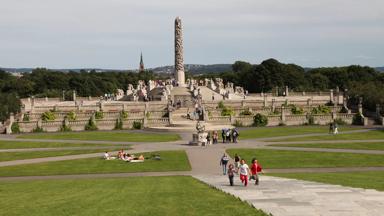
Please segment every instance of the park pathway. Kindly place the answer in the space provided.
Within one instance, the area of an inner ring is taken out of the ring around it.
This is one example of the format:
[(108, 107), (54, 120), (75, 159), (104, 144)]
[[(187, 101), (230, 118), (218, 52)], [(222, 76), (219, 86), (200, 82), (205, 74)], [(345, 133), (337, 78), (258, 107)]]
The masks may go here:
[(384, 192), (379, 192), (375, 190), (370, 190), (333, 185), (283, 178), (267, 176), (262, 176), (260, 185), (256, 186), (252, 183), (245, 187), (241, 185), (236, 175), (235, 186), (231, 187), (226, 177), (214, 175), (192, 175), (196, 178), (220, 190), (235, 196), (257, 208), (276, 216), (379, 216), (383, 215), (384, 209)]
[[(300, 143), (302, 142), (275, 142), (271, 143), (265, 142), (278, 139), (302, 137), (303, 135), (297, 135), (267, 139), (242, 140), (237, 144), (219, 144), (206, 147), (188, 146), (189, 134), (181, 134), (182, 141), (158, 143), (144, 143), (97, 141), (59, 140), (15, 139), (19, 141), (57, 142), (78, 143), (111, 144), (110, 146), (117, 144), (131, 144), (132, 149), (126, 152), (133, 153), (172, 150), (185, 150), (188, 156), (193, 171), (127, 173), (95, 174), (62, 175), (46, 176), (0, 177), (0, 181), (62, 179), (105, 178), (111, 178), (137, 176), (158, 176), (181, 175), (192, 176), (218, 189), (237, 197), (259, 209), (277, 216), (281, 215), (288, 216), (326, 216), (330, 215), (335, 216), (377, 216), (381, 215), (384, 210), (384, 192), (326, 184), (277, 177), (261, 176), (261, 185), (257, 186), (251, 184), (247, 187), (241, 186), (237, 175), (234, 187), (229, 186), (227, 176), (222, 175), (222, 170), (219, 164), (220, 160), (226, 149), (237, 148), (258, 148), (282, 150), (330, 152), (340, 152), (374, 154), (384, 154), (384, 151), (372, 150), (333, 149), (319, 148), (307, 148), (276, 146), (268, 146), (272, 144), (279, 144)], [(384, 171), (384, 167), (365, 167), (361, 168), (351, 167), (338, 167), (336, 168), (305, 168), (283, 169), (266, 169), (265, 173), (320, 172), (343, 172), (366, 171)], [(0, 167), (18, 165), (96, 157), (101, 157), (101, 153), (86, 154), (62, 156), (41, 158), (0, 162)], [(301, 143), (325, 143), (364, 142), (376, 142), (384, 140), (360, 140), (350, 141), (340, 140), (338, 141), (305, 141)], [(4, 152), (35, 151), (40, 151), (45, 149), (9, 149), (0, 150)], [(14, 136), (0, 137), (0, 140), (15, 140)], [(80, 147), (78, 149), (94, 149), (99, 147)], [(48, 148), (45, 150), (61, 150), (66, 148)], [(311, 136), (319, 134), (306, 134), (305, 136)], [(329, 134), (320, 134), (326, 136)], [(74, 149), (79, 147), (70, 147)]]

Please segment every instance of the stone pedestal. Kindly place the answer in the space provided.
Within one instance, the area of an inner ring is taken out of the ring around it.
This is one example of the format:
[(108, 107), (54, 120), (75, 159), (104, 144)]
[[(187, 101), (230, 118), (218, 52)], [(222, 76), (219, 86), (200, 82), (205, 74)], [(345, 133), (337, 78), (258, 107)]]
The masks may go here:
[(192, 134), (192, 141), (189, 142), (190, 145), (202, 146), (206, 146), (208, 145), (207, 142), (207, 138), (206, 140), (208, 133), (206, 132), (200, 132)]

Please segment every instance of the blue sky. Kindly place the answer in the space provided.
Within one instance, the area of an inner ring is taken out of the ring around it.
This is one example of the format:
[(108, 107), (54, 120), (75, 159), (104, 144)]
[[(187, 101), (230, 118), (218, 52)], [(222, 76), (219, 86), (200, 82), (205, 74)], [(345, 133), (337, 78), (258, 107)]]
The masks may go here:
[(380, 0), (223, 0), (186, 1), (180, 0), (58, 0), (0, 0), (0, 67), (9, 67), (85, 68), (83, 67), (122, 69), (134, 69), (138, 68), (140, 54), (142, 50), (146, 67), (153, 67), (173, 64), (173, 23), (176, 16), (181, 16), (184, 29), (184, 55), (185, 63), (196, 64), (232, 63), (237, 60), (243, 60), (253, 63), (259, 63), (266, 58), (275, 58), (282, 62), (293, 63), (308, 67), (327, 66), (337, 66), (355, 64), (374, 66), (384, 66), (384, 1)]

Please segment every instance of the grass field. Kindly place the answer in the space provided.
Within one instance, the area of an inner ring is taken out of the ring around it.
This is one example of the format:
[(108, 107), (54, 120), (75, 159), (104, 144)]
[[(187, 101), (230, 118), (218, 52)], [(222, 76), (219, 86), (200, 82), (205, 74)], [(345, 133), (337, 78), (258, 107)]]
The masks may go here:
[[(291, 126), (287, 127), (262, 127), (258, 128), (246, 129), (240, 131), (240, 139), (246, 139), (265, 138), (282, 136), (297, 135), (316, 133), (328, 133), (329, 129), (328, 126)], [(361, 127), (355, 127), (345, 126), (339, 130), (346, 131), (362, 129)]]
[[(72, 143), (52, 142), (38, 142), (18, 141), (9, 141), (1, 140), (0, 143), (0, 149), (11, 149), (32, 148), (51, 148), (72, 147), (94, 147), (98, 146), (99, 147), (103, 146), (107, 147), (112, 145), (110, 144), (102, 144), (82, 143)], [(128, 145), (123, 145), (113, 144), (113, 146), (118, 146), (125, 147)]]
[[(0, 155), (0, 161), (6, 161), (19, 160), (26, 159), (39, 158), (50, 157), (59, 156), (74, 155), (81, 154), (96, 153), (100, 153), (101, 157), (105, 151), (109, 151), (107, 152), (114, 151), (122, 149), (120, 147), (116, 148), (112, 147), (106, 147), (102, 149), (75, 150), (65, 150), (65, 149), (57, 151), (43, 151), (23, 152), (1, 152)], [(126, 150), (129, 148), (123, 148)]]
[(86, 216), (105, 215), (111, 215), (160, 216), (164, 215), (175, 216), (183, 215), (188, 216), (208, 216), (219, 215), (224, 216), (243, 215), (266, 216), (263, 212), (257, 210), (236, 198), (214, 189), (199, 181), (191, 177), (181, 176), (170, 176), (168, 177), (136, 177), (113, 179), (54, 180), (36, 181), (1, 182), (0, 187), (0, 210), (0, 216), (18, 215), (39, 216), (49, 216), (53, 215), (57, 216), (78, 215)]
[(244, 158), (249, 164), (253, 158), (257, 158), (264, 168), (303, 168), (326, 167), (357, 167), (380, 166), (384, 166), (384, 156), (382, 155), (359, 154), (351, 153), (316, 152), (295, 151), (281, 150), (253, 149), (230, 149), (226, 151), (233, 157), (236, 152), (241, 158)]
[(373, 143), (367, 142), (365, 143), (323, 143), (303, 144), (273, 144), (268, 146), (273, 146), (292, 147), (312, 148), (321, 148), (340, 149), (347, 149), (366, 150), (384, 150), (384, 142), (382, 143)]
[(384, 130), (375, 130), (371, 131), (365, 132), (360, 132), (345, 134), (332, 135), (318, 136), (314, 136), (302, 137), (292, 138), (282, 139), (270, 140), (271, 142), (282, 141), (309, 141), (313, 141), (322, 140), (320, 141), (327, 140), (369, 140), (380, 139), (384, 139)]
[(162, 151), (158, 152), (143, 153), (144, 157), (149, 157), (152, 155), (157, 154), (161, 156), (161, 160), (155, 160), (149, 159), (142, 163), (131, 163), (120, 160), (108, 160), (110, 161), (103, 160), (101, 156), (96, 158), (81, 159), (61, 161), (49, 162), (35, 164), (19, 165), (14, 166), (0, 167), (0, 176), (22, 176), (55, 175), (78, 174), (103, 173), (117, 173), (140, 172), (149, 172), (178, 171), (187, 171), (191, 170), (188, 158), (185, 151)]
[(31, 134), (27, 134), (19, 135), (18, 138), (43, 139), (51, 139), (74, 140), (89, 140), (106, 141), (129, 142), (160, 142), (175, 141), (180, 139), (180, 136), (176, 134), (170, 134), (166, 133), (162, 134), (158, 133), (145, 133), (126, 131), (117, 131), (119, 132), (113, 131), (109, 132), (105, 131), (87, 131), (83, 132), (76, 132), (54, 133), (47, 133)]
[(273, 174), (267, 174), (273, 176), (277, 176), (287, 178), (291, 178), (310, 181), (314, 181), (323, 183), (340, 185), (360, 188), (373, 189), (384, 191), (384, 172), (380, 171), (375, 171), (373, 172), (365, 172), (343, 173), (295, 173)]

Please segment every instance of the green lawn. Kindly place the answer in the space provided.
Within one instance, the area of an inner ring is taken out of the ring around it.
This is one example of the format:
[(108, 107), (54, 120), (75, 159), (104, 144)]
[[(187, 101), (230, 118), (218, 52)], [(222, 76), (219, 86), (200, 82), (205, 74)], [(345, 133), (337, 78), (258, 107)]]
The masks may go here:
[(380, 139), (384, 139), (384, 130), (375, 130), (373, 131), (364, 132), (360, 132), (345, 134), (332, 135), (318, 136), (314, 136), (302, 137), (292, 138), (282, 139), (270, 140), (271, 142), (282, 141), (307, 141), (328, 140), (367, 140)]
[(166, 177), (136, 177), (113, 179), (91, 179), (69, 180), (59, 180), (3, 182), (0, 185), (0, 210), (0, 216), (18, 215), (39, 216), (56, 216), (79, 215), (86, 216), (107, 215), (163, 216), (161, 215), (177, 216), (181, 215), (190, 216), (208, 216), (219, 215), (224, 216), (243, 215), (266, 216), (268, 215), (235, 198), (210, 187), (191, 177), (183, 176), (168, 176)]
[[(102, 144), (82, 143), (72, 143), (52, 142), (39, 142), (19, 141), (12, 141), (0, 140), (0, 149), (11, 149), (32, 148), (51, 148), (72, 147), (99, 147), (103, 146), (107, 147), (112, 145), (110, 144)], [(114, 146), (120, 146), (116, 144), (115, 144), (111, 144)], [(122, 147), (126, 147), (128, 145), (121, 145)]]
[(117, 173), (140, 172), (149, 172), (178, 171), (187, 171), (191, 170), (188, 158), (185, 151), (161, 151), (159, 152), (153, 152), (143, 153), (144, 157), (149, 157), (152, 155), (157, 154), (161, 156), (161, 160), (155, 160), (149, 159), (142, 163), (131, 163), (118, 160), (111, 160), (107, 161), (102, 159), (102, 155), (96, 158), (81, 159), (61, 161), (49, 162), (35, 164), (19, 165), (14, 166), (0, 167), (0, 176), (11, 176), (56, 175), (79, 174), (102, 173)]
[(246, 160), (249, 164), (252, 158), (257, 158), (264, 168), (303, 168), (326, 167), (357, 167), (380, 166), (384, 166), (384, 156), (382, 155), (359, 154), (351, 153), (316, 152), (295, 151), (281, 150), (253, 149), (229, 149), (227, 151), (233, 159), (235, 153)]
[(373, 143), (368, 142), (364, 143), (323, 143), (303, 144), (273, 144), (268, 146), (273, 146), (292, 147), (313, 148), (322, 148), (341, 149), (347, 149), (366, 150), (384, 150), (384, 143)]
[[(264, 127), (256, 128), (241, 130), (240, 133), (240, 139), (246, 139), (265, 138), (281, 136), (298, 135), (304, 134), (319, 133), (328, 133), (329, 131), (329, 127), (327, 126), (286, 126), (282, 127)], [(363, 129), (359, 127), (354, 127), (346, 126), (341, 128), (338, 130), (345, 131)]]
[[(74, 155), (81, 154), (96, 153), (100, 153), (101, 157), (105, 151), (109, 151), (107, 152), (119, 150), (122, 148), (120, 147), (106, 147), (102, 149), (75, 150), (65, 150), (65, 149), (58, 151), (44, 151), (22, 152), (0, 152), (0, 161), (6, 161), (19, 160), (26, 159), (39, 158), (50, 157), (59, 156)], [(124, 147), (125, 151), (126, 150), (130, 148)]]
[(384, 171), (374, 171), (372, 172), (365, 172), (343, 173), (293, 173), (271, 174), (267, 174), (273, 176), (277, 176), (287, 178), (291, 178), (304, 180), (320, 182), (330, 184), (334, 184), (353, 187), (370, 189), (374, 189), (384, 191)]
[(175, 141), (180, 139), (180, 136), (176, 134), (162, 133), (163, 134), (157, 133), (146, 133), (126, 131), (117, 131), (119, 132), (113, 131), (109, 132), (105, 131), (86, 131), (84, 132), (75, 132), (53, 133), (26, 134), (18, 135), (18, 138), (41, 139), (52, 139), (75, 140), (90, 140), (107, 141), (130, 142), (160, 142)]

